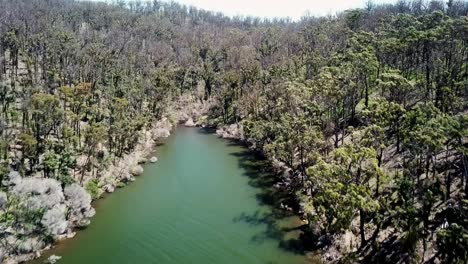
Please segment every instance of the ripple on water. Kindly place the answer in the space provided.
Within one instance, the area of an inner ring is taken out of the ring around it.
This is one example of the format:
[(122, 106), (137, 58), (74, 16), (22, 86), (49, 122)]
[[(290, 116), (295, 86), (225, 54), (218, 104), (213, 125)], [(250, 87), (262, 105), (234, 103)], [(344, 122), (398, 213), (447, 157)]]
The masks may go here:
[(177, 264), (182, 263), (207, 264), (230, 263), (234, 264), (275, 263), (288, 264), (305, 263), (305, 256), (281, 249), (279, 245), (284, 234), (278, 228), (276, 215), (260, 199), (262, 190), (252, 186), (253, 179), (261, 174), (251, 166), (247, 167), (245, 149), (219, 139), (215, 136), (197, 132), (197, 129), (180, 128), (163, 146), (159, 147), (157, 151), (160, 162), (147, 165), (144, 173), (134, 184), (111, 195), (99, 202), (97, 213), (90, 227), (79, 233), (75, 239), (61, 243), (57, 249), (47, 252), (46, 256), (52, 254), (64, 256), (60, 264), (80, 264), (84, 263), (115, 264), (140, 263)]

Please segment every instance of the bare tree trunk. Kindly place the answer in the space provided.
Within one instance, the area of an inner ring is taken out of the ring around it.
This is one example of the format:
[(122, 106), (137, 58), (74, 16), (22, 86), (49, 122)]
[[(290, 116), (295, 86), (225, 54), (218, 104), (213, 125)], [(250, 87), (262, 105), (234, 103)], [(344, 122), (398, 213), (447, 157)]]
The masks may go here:
[(364, 216), (364, 212), (361, 208), (359, 211), (360, 217), (360, 222), (359, 226), (360, 230), (361, 246), (362, 247), (366, 246), (365, 245), (366, 240), (365, 239), (365, 231), (364, 224), (365, 226)]

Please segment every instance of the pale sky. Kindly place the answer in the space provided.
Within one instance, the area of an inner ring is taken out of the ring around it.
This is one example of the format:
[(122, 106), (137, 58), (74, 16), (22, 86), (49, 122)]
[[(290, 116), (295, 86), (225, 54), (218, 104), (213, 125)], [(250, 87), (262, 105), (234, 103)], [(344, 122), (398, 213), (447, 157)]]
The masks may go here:
[[(187, 5), (192, 5), (196, 7), (212, 11), (219, 11), (229, 16), (241, 15), (246, 16), (248, 15), (265, 18), (282, 17), (290, 17), (293, 19), (297, 19), (303, 16), (308, 11), (313, 15), (323, 15), (334, 14), (338, 11), (342, 11), (351, 8), (364, 7), (367, 0), (175, 0), (175, 2), (181, 3)], [(374, 0), (373, 3), (393, 3), (397, 0)]]

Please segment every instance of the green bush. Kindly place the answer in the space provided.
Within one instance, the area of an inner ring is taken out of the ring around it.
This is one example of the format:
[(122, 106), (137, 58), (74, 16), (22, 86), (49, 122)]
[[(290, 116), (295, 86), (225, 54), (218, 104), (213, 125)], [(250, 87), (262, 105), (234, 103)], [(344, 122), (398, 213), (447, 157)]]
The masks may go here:
[(96, 180), (92, 180), (88, 182), (85, 187), (86, 191), (90, 194), (93, 200), (99, 199), (102, 193), (103, 192), (99, 189), (98, 185), (98, 181)]
[(436, 241), (439, 254), (444, 263), (452, 263), (456, 264), (460, 263), (467, 263), (468, 257), (468, 233), (466, 229), (462, 226), (455, 223), (451, 223), (447, 228), (440, 229), (437, 234), (437, 241)]

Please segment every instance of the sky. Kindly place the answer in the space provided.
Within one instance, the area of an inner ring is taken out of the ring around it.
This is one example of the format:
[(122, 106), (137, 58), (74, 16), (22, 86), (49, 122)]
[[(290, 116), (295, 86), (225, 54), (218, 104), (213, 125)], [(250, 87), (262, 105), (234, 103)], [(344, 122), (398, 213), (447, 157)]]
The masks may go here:
[[(305, 15), (308, 10), (311, 15), (326, 15), (331, 14), (351, 8), (364, 7), (367, 0), (174, 0), (176, 2), (212, 11), (218, 11), (230, 16), (242, 15), (243, 16), (248, 16), (248, 15), (265, 18), (284, 17), (289, 17), (296, 20)], [(396, 0), (373, 0), (374, 3), (391, 3), (396, 2)]]

